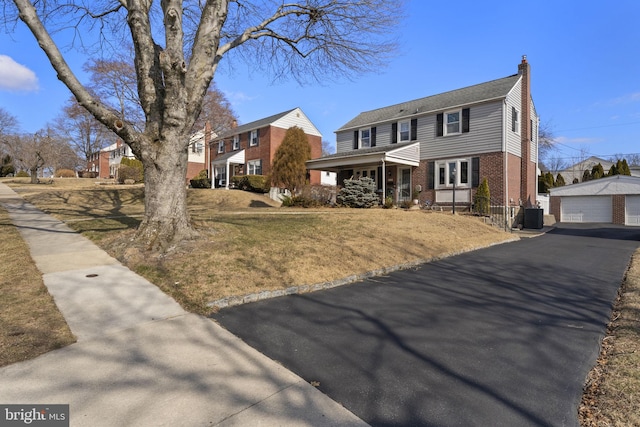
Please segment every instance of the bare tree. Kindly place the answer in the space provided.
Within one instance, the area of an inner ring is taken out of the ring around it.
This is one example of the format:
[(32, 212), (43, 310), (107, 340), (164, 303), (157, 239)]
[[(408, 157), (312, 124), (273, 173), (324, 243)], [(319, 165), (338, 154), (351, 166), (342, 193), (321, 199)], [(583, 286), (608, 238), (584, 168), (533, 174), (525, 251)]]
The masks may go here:
[(17, 130), (18, 126), (18, 120), (12, 115), (7, 111), (4, 108), (0, 107), (0, 139), (4, 135), (9, 135), (13, 133)]
[(237, 117), (225, 95), (213, 84), (207, 92), (204, 99), (201, 113), (195, 123), (192, 132), (205, 128), (205, 123), (209, 123), (212, 132), (216, 135), (220, 135), (230, 130), (233, 126), (234, 120), (237, 124)]
[(30, 171), (31, 183), (35, 184), (44, 169), (49, 169), (53, 171), (61, 167), (74, 167), (73, 162), (77, 158), (66, 142), (57, 137), (51, 129), (48, 128), (31, 135), (12, 135), (8, 140), (7, 144), (10, 154), (13, 158), (18, 169)]
[(63, 108), (62, 112), (57, 118), (55, 122), (55, 129), (59, 136), (67, 138), (70, 146), (76, 154), (74, 157), (81, 157), (85, 163), (85, 168), (92, 154), (97, 152), (105, 146), (112, 133), (89, 112), (78, 104), (75, 98), (71, 97)]
[(335, 153), (335, 144), (330, 142), (331, 141), (323, 140), (322, 143), (322, 156), (327, 156)]
[(126, 57), (122, 53), (118, 53), (118, 58), (109, 60), (105, 59), (93, 59), (84, 65), (84, 71), (90, 73), (90, 88), (101, 101), (113, 108), (122, 119), (127, 121), (129, 125), (140, 131), (144, 129), (145, 117), (137, 90), (136, 70), (130, 56)]
[(552, 125), (550, 121), (541, 122), (538, 132), (538, 154), (540, 159), (546, 164), (549, 157), (554, 150), (555, 137), (553, 132)]
[[(151, 0), (106, 0), (91, 2), (80, 0), (55, 0), (45, 1), (13, 0), (21, 19), (29, 28), (46, 54), (61, 81), (69, 88), (80, 104), (123, 140), (143, 163), (145, 178), (145, 215), (136, 236), (151, 249), (165, 249), (173, 243), (196, 235), (187, 215), (185, 179), (190, 132), (200, 114), (206, 93), (223, 59), (227, 58), (246, 61), (256, 69), (269, 72), (275, 79), (291, 77), (304, 82), (377, 70), (397, 48), (390, 35), (398, 23), (402, 9), (402, 0), (302, 0), (284, 3), (280, 0), (241, 1)], [(143, 131), (132, 125), (135, 121), (97, 99), (77, 78), (50, 34), (71, 26), (80, 37), (85, 30), (98, 29), (104, 46), (125, 44), (121, 37), (130, 37), (133, 46), (138, 95), (145, 119)]]

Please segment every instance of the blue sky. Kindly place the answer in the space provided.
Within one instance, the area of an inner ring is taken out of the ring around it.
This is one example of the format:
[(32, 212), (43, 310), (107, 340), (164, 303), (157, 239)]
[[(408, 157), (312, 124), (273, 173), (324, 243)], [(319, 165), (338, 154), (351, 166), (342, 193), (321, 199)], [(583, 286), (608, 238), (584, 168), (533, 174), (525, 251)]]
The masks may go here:
[[(329, 82), (301, 87), (294, 81), (272, 84), (270, 77), (250, 73), (242, 66), (236, 67), (234, 75), (219, 72), (215, 78), (217, 85), (227, 96), (242, 124), (296, 107), (301, 107), (322, 133), (325, 140), (335, 142), (334, 131), (360, 112), (516, 74), (522, 54), (526, 55), (532, 68), (532, 92), (535, 104), (542, 121), (550, 124), (557, 142), (557, 155), (570, 163), (583, 153), (606, 157), (618, 154), (640, 154), (640, 1), (624, 0), (615, 3), (574, 0), (539, 0), (535, 2), (492, 0), (461, 0), (454, 2), (408, 0), (406, 8), (406, 19), (400, 23), (398, 31), (400, 46), (394, 59), (376, 74), (357, 76), (351, 81)], [(58, 80), (46, 58), (24, 26), (20, 25), (14, 35), (0, 34), (0, 106), (18, 118), (24, 131), (35, 132), (54, 118), (70, 94)], [(74, 54), (68, 62), (79, 71), (86, 59)], [(26, 76), (22, 81), (11, 81), (16, 75)], [(24, 67), (19, 74), (14, 67)]]

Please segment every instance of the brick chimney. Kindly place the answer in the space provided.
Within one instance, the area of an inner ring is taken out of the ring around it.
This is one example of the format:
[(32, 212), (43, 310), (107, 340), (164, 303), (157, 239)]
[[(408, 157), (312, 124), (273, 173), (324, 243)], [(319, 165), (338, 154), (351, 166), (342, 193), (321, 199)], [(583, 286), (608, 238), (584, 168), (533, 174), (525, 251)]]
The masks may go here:
[(536, 206), (536, 200), (537, 163), (531, 161), (531, 130), (531, 103), (530, 80), (530, 66), (525, 55), (523, 55), (521, 62), (518, 66), (518, 74), (522, 76), (521, 85), (520, 131), (521, 141), (521, 174), (520, 197), (524, 206)]

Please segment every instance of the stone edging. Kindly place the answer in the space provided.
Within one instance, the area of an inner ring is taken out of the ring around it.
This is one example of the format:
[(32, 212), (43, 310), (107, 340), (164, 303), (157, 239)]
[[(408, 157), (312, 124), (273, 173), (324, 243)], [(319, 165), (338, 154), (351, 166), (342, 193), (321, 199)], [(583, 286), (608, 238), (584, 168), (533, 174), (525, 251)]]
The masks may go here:
[(481, 246), (454, 252), (442, 254), (428, 259), (419, 260), (411, 262), (369, 271), (361, 274), (356, 274), (332, 281), (319, 283), (311, 285), (305, 285), (293, 286), (283, 289), (268, 291), (263, 291), (242, 296), (232, 296), (209, 302), (205, 306), (215, 310), (259, 301), (288, 295), (308, 293), (332, 288), (365, 280), (371, 278), (388, 274), (393, 272), (417, 267), (424, 264), (457, 255), (477, 250), (486, 248), (500, 244), (509, 243), (520, 240), (519, 236), (514, 238)]

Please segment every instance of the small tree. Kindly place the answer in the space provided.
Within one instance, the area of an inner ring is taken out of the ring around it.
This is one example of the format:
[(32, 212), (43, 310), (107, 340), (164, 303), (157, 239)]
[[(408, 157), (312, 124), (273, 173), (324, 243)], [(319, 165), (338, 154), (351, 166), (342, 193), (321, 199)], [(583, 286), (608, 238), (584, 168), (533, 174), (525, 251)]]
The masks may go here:
[(592, 176), (591, 170), (587, 169), (583, 172), (582, 182), (586, 182), (591, 180), (593, 179)]
[(631, 174), (631, 172), (628, 164), (626, 160), (627, 159), (621, 159), (623, 160), (618, 162), (620, 162), (620, 166), (618, 166), (619, 173), (622, 175), (630, 176)]
[(374, 180), (368, 177), (365, 177), (357, 179), (350, 179), (344, 180), (344, 186), (339, 192), (336, 198), (338, 203), (344, 206), (354, 208), (369, 208), (378, 204), (381, 201), (376, 193), (376, 184)]
[(604, 171), (603, 166), (599, 163), (595, 165), (594, 165), (591, 171), (591, 179), (595, 180), (604, 177)]
[(474, 206), (475, 212), (481, 215), (488, 215), (490, 212), (490, 192), (487, 180), (485, 177), (479, 186), (476, 192), (474, 199)]
[(1, 161), (0, 170), (0, 177), (8, 176), (8, 175), (16, 173), (15, 172), (15, 168), (13, 162), (13, 160), (10, 155), (6, 154), (8, 155), (3, 156)]
[(555, 187), (561, 187), (566, 185), (566, 183), (564, 177), (560, 174), (562, 173), (558, 173), (556, 177)]
[[(619, 171), (616, 164), (612, 164), (607, 174), (607, 176), (614, 176), (619, 174)], [(620, 163), (619, 160), (618, 163)]]
[(293, 194), (300, 190), (304, 184), (306, 179), (306, 163), (311, 157), (311, 148), (304, 130), (296, 126), (288, 129), (281, 144), (276, 151), (274, 157), (271, 174), (272, 183), (276, 186), (284, 188), (288, 190)]
[(120, 165), (118, 169), (118, 182), (122, 184), (128, 179), (132, 180), (136, 182), (142, 182), (144, 178), (142, 162), (136, 159), (131, 159), (126, 157), (122, 159)]
[(544, 180), (546, 184), (547, 188), (547, 191), (555, 186), (555, 182), (553, 174), (549, 171), (544, 174)]

